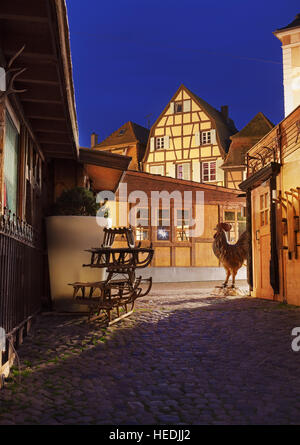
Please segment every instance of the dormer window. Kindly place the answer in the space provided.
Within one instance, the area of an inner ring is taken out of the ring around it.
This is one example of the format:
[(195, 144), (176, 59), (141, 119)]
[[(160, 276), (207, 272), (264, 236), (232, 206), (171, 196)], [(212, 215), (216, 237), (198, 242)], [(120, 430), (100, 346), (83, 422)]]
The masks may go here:
[(125, 129), (121, 129), (119, 132), (119, 136), (124, 135), (126, 130)]
[(177, 113), (182, 113), (183, 111), (183, 102), (175, 102), (174, 107), (174, 111), (175, 115)]

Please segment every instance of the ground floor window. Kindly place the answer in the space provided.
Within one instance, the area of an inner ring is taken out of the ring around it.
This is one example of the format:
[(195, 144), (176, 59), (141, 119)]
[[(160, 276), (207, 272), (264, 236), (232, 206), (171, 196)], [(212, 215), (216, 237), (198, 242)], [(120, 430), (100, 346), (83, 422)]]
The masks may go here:
[(268, 225), (269, 223), (269, 193), (267, 192), (260, 195), (260, 224), (261, 226)]
[(19, 135), (17, 130), (8, 114), (6, 117), (5, 143), (4, 148), (4, 205), (8, 207), (13, 213), (17, 213), (18, 177), (19, 151)]
[(177, 210), (176, 233), (176, 240), (179, 241), (189, 241), (189, 219), (190, 215), (188, 210), (178, 209)]
[(246, 229), (246, 219), (242, 214), (241, 209), (225, 209), (224, 212), (224, 222), (229, 223), (232, 227), (231, 226), (231, 230), (228, 234), (228, 237), (229, 241), (233, 243), (237, 242), (240, 236)]
[(158, 209), (157, 212), (157, 226), (156, 235), (157, 241), (169, 241), (171, 240), (170, 233), (170, 210), (168, 209)]
[(149, 240), (149, 213), (148, 208), (138, 208), (136, 212), (136, 222), (135, 226), (136, 240), (138, 241)]

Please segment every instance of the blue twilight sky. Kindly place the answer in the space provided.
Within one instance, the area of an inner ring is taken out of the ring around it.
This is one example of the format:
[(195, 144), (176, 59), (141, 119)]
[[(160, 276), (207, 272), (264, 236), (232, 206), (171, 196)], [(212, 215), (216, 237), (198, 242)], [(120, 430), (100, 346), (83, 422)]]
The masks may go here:
[(95, 130), (101, 140), (129, 120), (147, 126), (147, 115), (151, 114), (151, 124), (153, 123), (177, 89), (182, 83), (217, 109), (222, 105), (229, 104), (229, 113), (239, 130), (258, 112), (262, 111), (275, 125), (283, 118), (282, 57), (280, 42), (271, 32), (291, 22), (300, 10), (299, 0), (215, 0), (112, 0), (67, 0), (71, 39), (71, 46), (79, 128), (80, 145), (90, 146), (90, 134)]

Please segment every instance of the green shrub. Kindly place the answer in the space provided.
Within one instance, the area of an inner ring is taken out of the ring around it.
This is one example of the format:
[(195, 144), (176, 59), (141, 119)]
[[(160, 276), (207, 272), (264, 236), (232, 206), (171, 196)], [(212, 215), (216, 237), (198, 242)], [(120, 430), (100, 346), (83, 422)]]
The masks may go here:
[(62, 193), (54, 205), (51, 214), (60, 216), (62, 215), (85, 216), (96, 216), (97, 211), (99, 207), (94, 196), (92, 192), (82, 187), (77, 187), (72, 189), (64, 191)]

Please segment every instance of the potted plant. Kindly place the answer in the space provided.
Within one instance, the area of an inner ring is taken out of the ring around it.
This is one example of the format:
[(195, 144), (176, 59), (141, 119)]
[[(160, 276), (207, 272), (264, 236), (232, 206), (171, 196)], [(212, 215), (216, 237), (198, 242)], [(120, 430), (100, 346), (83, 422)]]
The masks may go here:
[(96, 214), (99, 208), (95, 198), (92, 192), (82, 187), (77, 187), (73, 189), (64, 191), (54, 205), (51, 212), (52, 216), (47, 217), (46, 222), (47, 230), (48, 252), (51, 294), (54, 309), (72, 311), (81, 311), (85, 307), (77, 305), (73, 298), (72, 294), (73, 290), (69, 284), (77, 281), (89, 282), (90, 281), (100, 281), (105, 278), (105, 270), (101, 269), (94, 269), (81, 266), (90, 262), (90, 253), (85, 251), (87, 249), (100, 246), (103, 241), (103, 228), (98, 225), (96, 218)]

